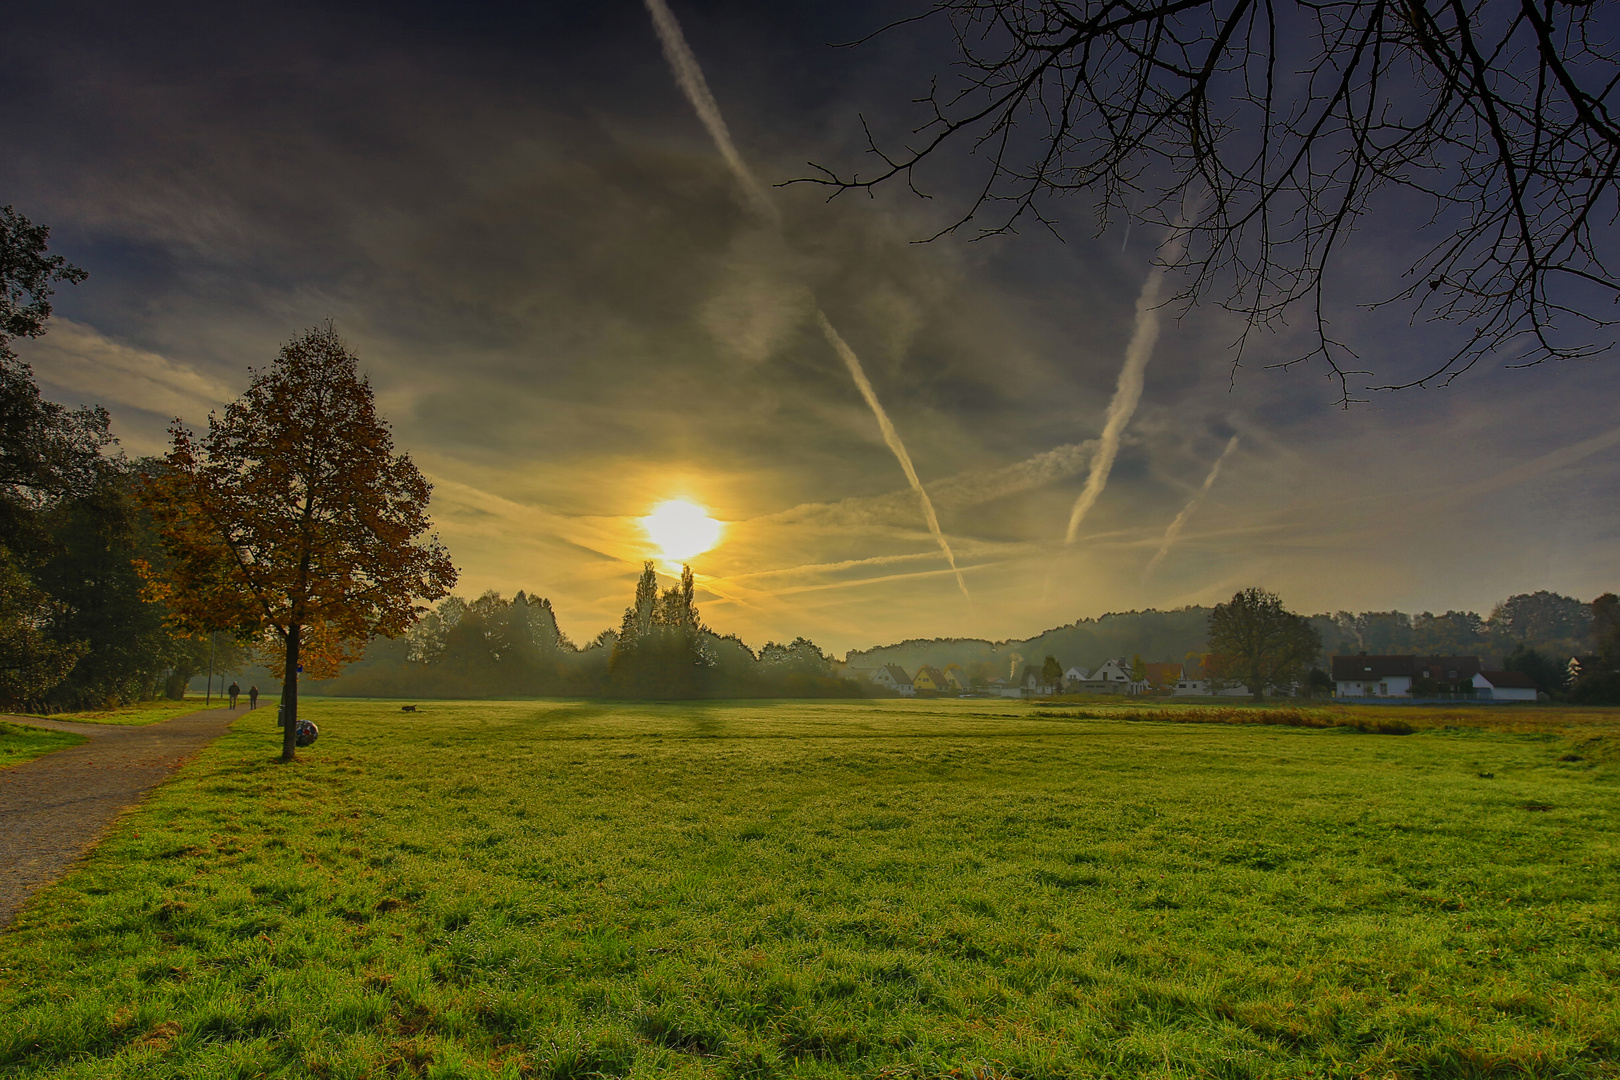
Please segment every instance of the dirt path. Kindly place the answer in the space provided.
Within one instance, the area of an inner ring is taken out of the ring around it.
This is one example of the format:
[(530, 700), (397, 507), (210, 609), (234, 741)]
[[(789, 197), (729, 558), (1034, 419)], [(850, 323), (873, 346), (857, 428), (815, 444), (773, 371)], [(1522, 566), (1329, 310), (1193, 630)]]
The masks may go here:
[[(152, 725), (125, 726), (70, 722), (2, 715), (9, 722), (88, 735), (89, 743), (59, 750), (0, 772), (0, 929), (7, 926), (33, 893), (62, 876), (79, 857), (91, 849), (121, 811), (137, 804), (146, 793), (244, 714), (245, 708), (206, 710)], [(274, 727), (274, 713), (264, 717), (266, 726)]]

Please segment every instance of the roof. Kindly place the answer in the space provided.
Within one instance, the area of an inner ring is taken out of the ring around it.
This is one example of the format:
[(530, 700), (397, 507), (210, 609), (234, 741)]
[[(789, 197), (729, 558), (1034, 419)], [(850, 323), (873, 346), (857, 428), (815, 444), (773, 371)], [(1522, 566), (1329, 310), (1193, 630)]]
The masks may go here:
[(901, 667), (895, 664), (885, 664), (881, 670), (888, 673), (897, 683), (910, 683), (912, 680)]
[(1182, 665), (1178, 663), (1166, 662), (1150, 662), (1144, 664), (1147, 681), (1154, 683), (1163, 683), (1174, 682), (1180, 677)]
[(1515, 671), (1480, 671), (1479, 674), (1495, 688), (1538, 689), (1535, 683), (1526, 673)]
[(1479, 657), (1474, 656), (1420, 656), (1413, 658), (1417, 676), (1447, 682), (1471, 680), (1480, 669)]
[(915, 684), (917, 679), (925, 678), (937, 685), (943, 684), (947, 681), (943, 673), (937, 668), (930, 665), (921, 666), (912, 680)]
[(1335, 682), (1383, 679), (1395, 677), (1428, 678), (1444, 682), (1470, 680), (1481, 667), (1477, 656), (1355, 655), (1331, 657), (1332, 676)]
[(1335, 682), (1346, 681), (1373, 680), (1394, 677), (1412, 677), (1415, 672), (1415, 656), (1375, 655), (1359, 654), (1348, 656), (1335, 656), (1331, 658), (1332, 676)]

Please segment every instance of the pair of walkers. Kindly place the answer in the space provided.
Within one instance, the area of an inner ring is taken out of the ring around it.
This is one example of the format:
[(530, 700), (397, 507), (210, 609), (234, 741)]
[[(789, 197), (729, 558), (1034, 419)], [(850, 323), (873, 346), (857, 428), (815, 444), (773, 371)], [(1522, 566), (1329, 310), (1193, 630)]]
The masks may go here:
[[(230, 701), (230, 708), (234, 710), (237, 706), (241, 689), (238, 684), (234, 682), (227, 689)], [(247, 692), (251, 709), (256, 709), (259, 692), (256, 685), (251, 685)]]

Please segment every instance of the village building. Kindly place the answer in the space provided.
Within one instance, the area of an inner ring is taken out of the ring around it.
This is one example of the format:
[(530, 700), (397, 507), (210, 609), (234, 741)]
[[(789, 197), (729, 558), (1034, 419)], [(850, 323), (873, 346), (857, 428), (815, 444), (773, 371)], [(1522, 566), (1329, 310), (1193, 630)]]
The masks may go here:
[(945, 675), (937, 668), (930, 665), (925, 665), (917, 670), (912, 680), (912, 686), (915, 692), (930, 695), (938, 695), (944, 693), (956, 693), (955, 688), (951, 686)]
[(953, 662), (946, 665), (941, 671), (946, 681), (958, 692), (967, 691), (970, 687), (970, 682), (962, 666)]
[(1058, 692), (1058, 687), (1044, 677), (1040, 666), (1032, 665), (1027, 665), (1024, 669), (1020, 684), (1023, 696), (1032, 697), (1039, 697), (1050, 696)]
[(871, 679), (874, 684), (894, 691), (904, 696), (911, 696), (914, 692), (911, 678), (899, 665), (889, 664), (876, 669)]
[(1441, 696), (1476, 696), (1477, 685), (1475, 679), (1482, 669), (1477, 656), (1456, 656), (1368, 655), (1363, 653), (1349, 656), (1332, 656), (1331, 665), (1336, 698), (1403, 698)]
[(1537, 685), (1524, 672), (1510, 671), (1480, 671), (1473, 676), (1472, 683), (1478, 697), (1498, 701), (1536, 701), (1538, 693)]

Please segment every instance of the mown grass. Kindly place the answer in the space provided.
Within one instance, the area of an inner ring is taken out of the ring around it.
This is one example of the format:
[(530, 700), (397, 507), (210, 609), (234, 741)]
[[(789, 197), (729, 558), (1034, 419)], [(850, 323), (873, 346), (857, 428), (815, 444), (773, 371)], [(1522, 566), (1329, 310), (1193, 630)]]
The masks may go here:
[(413, 716), (384, 703), (304, 700), (323, 735), (298, 766), (276, 767), (274, 711), (247, 717), (118, 827), (78, 873), (38, 899), (0, 944), (0, 1072), (14, 1077), (485, 1076), (981, 1077), (1620, 1076), (1618, 776), (1561, 735), (1454, 728), (1393, 737), (1352, 730), (1041, 716), (1016, 702), (707, 703), (656, 705), (571, 702), (427, 703)]
[(82, 735), (0, 721), (0, 769), (11, 767), (56, 750), (80, 744), (88, 740)]
[[(57, 720), (115, 725), (147, 725), (208, 709), (221, 708), (228, 705), (228, 701), (216, 693), (209, 702), (201, 695), (189, 696), (182, 700), (163, 699), (130, 703), (107, 708), (45, 714), (34, 714)], [(240, 708), (245, 708), (246, 700), (244, 695)], [(261, 695), (260, 708), (266, 699)]]

